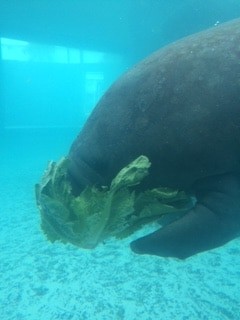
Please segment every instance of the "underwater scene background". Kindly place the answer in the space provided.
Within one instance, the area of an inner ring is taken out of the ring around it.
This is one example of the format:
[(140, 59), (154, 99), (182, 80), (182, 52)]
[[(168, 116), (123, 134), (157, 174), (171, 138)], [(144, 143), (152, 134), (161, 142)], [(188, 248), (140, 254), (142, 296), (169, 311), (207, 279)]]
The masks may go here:
[(240, 16), (240, 2), (236, 0), (192, 0), (184, 1), (130, 0), (118, 1), (114, 0), (30, 1), (0, 0), (0, 197), (1, 201), (0, 232), (0, 311), (2, 320), (80, 320), (84, 319), (108, 320), (199, 319), (240, 320), (240, 238), (232, 241), (223, 247), (202, 253), (183, 261), (146, 255), (139, 256), (130, 251), (129, 243), (143, 234), (147, 234), (156, 228), (154, 224), (147, 226), (128, 238), (121, 240), (111, 239), (92, 250), (80, 249), (69, 244), (49, 243), (41, 230), (40, 215), (36, 205), (34, 186), (40, 179), (49, 160), (57, 160), (68, 153), (70, 146), (101, 96), (116, 79), (140, 60), (155, 50), (182, 37), (217, 25)]

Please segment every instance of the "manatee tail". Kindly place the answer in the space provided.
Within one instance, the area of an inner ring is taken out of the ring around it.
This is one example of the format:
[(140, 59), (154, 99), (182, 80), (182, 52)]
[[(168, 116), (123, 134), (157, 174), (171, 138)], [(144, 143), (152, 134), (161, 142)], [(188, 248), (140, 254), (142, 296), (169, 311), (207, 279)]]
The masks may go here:
[(232, 174), (225, 174), (225, 175), (209, 177), (197, 182), (194, 189), (196, 194), (197, 202), (194, 208), (189, 211), (186, 215), (170, 224), (151, 234), (136, 240), (131, 243), (131, 247), (134, 252), (140, 254), (148, 254), (166, 257), (175, 257), (180, 259), (184, 259), (200, 252), (206, 251), (223, 245), (236, 237), (240, 234), (240, 176)]

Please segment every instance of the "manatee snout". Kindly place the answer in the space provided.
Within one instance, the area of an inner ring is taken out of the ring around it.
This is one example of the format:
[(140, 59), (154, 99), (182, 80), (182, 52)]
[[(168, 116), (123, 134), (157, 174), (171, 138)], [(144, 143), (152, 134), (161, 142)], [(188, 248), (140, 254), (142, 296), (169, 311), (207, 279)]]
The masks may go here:
[(82, 159), (77, 158), (77, 161), (69, 156), (68, 172), (70, 180), (72, 185), (74, 195), (78, 195), (86, 186), (97, 185), (103, 185), (103, 178), (86, 162)]

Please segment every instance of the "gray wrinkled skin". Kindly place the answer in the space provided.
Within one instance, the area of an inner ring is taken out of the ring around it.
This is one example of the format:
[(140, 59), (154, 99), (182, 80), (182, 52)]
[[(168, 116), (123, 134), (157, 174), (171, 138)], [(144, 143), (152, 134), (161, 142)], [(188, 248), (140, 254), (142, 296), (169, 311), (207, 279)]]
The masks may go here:
[[(182, 189), (193, 194), (197, 197), (196, 207), (188, 213), (186, 217), (179, 220), (162, 229), (156, 234), (153, 243), (150, 237), (132, 245), (133, 250), (139, 253), (146, 253), (184, 258), (201, 251), (216, 247), (223, 244), (237, 236), (240, 230), (239, 215), (240, 205), (236, 195), (239, 191), (238, 175), (240, 171), (240, 18), (180, 40), (154, 53), (134, 67), (113, 84), (100, 101), (72, 146), (69, 155), (70, 159), (69, 174), (76, 194), (87, 184), (107, 185), (120, 169), (142, 154), (150, 159), (152, 166), (142, 188), (154, 187), (159, 185)], [(214, 196), (214, 188), (219, 189), (224, 194), (229, 185), (231, 202), (222, 197), (219, 205), (219, 199)], [(204, 185), (204, 196), (199, 197), (196, 191)], [(209, 176), (216, 180), (211, 183), (211, 191), (207, 187)], [(232, 219), (233, 215), (237, 226), (232, 229)], [(193, 237), (198, 232), (198, 242)], [(224, 211), (231, 213), (224, 217)], [(172, 243), (167, 250), (166, 243)], [(173, 251), (175, 240), (178, 244)], [(226, 227), (222, 229), (223, 220)], [(229, 231), (225, 232), (229, 223)], [(160, 235), (167, 233), (165, 238)], [(209, 237), (210, 232), (214, 235)]]

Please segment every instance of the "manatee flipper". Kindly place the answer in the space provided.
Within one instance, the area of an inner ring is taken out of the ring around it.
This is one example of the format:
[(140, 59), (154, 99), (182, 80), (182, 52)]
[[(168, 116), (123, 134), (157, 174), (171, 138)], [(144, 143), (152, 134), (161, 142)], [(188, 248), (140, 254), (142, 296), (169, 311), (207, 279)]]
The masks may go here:
[(166, 257), (174, 257), (184, 259), (197, 253), (218, 247), (224, 244), (238, 236), (240, 232), (240, 177), (232, 174), (224, 174), (226, 175), (215, 176), (206, 178), (196, 183), (195, 187), (197, 202), (194, 208), (189, 211), (186, 215), (170, 224), (151, 234), (136, 240), (131, 243), (131, 247), (134, 252), (140, 254), (149, 254)]

